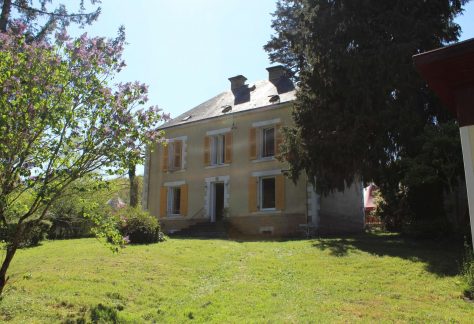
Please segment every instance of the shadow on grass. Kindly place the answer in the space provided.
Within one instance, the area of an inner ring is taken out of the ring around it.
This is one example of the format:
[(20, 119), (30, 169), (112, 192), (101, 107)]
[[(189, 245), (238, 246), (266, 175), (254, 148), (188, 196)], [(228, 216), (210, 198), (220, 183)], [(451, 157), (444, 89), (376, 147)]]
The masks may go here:
[(344, 257), (355, 251), (363, 251), (380, 257), (385, 256), (396, 257), (416, 262), (422, 262), (426, 264), (426, 270), (439, 276), (453, 276), (459, 274), (459, 266), (462, 259), (462, 244), (452, 240), (425, 240), (406, 238), (396, 234), (381, 234), (365, 233), (351, 236), (325, 237), (313, 241), (313, 246), (323, 251), (329, 250), (330, 255), (337, 257)]

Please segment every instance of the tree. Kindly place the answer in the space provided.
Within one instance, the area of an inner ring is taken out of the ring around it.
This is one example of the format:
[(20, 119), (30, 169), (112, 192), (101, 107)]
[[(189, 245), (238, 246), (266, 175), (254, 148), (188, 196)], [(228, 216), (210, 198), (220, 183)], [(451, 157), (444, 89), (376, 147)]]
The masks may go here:
[[(296, 127), (286, 130), (283, 157), (291, 163), (290, 174), (295, 181), (303, 170), (316, 185), (319, 192), (324, 194), (334, 190), (342, 190), (360, 176), (367, 182), (375, 181), (384, 193), (397, 191), (401, 180), (409, 169), (403, 159), (415, 159), (422, 149), (424, 133), (428, 126), (436, 128), (446, 123), (453, 124), (453, 118), (443, 109), (414, 69), (412, 62), (412, 55), (443, 46), (458, 39), (460, 27), (452, 21), (462, 10), (462, 6), (468, 1), (460, 0), (419, 1), (405, 0), (398, 1), (292, 0), (279, 0), (272, 25), (276, 33), (265, 46), (273, 62), (284, 62), (292, 71), (299, 83), (293, 115)], [(462, 175), (462, 168), (457, 167), (455, 173), (445, 174), (440, 177), (450, 177), (450, 183)], [(435, 167), (429, 170), (435, 175), (443, 170)], [(459, 139), (451, 137), (452, 142), (459, 146)]]
[[(116, 39), (88, 38), (86, 34), (77, 39), (71, 39), (64, 30), (55, 35), (54, 42), (38, 41), (27, 42), (27, 27), (21, 22), (10, 23), (11, 29), (0, 35), (0, 81), (2, 85), (0, 91), (0, 226), (13, 228), (11, 236), (6, 239), (6, 252), (0, 271), (0, 295), (7, 282), (7, 270), (22, 238), (29, 230), (45, 218), (52, 203), (57, 200), (66, 189), (83, 177), (99, 170), (119, 171), (129, 167), (124, 164), (123, 153), (127, 148), (124, 144), (140, 142), (148, 144), (159, 139), (159, 132), (155, 129), (163, 114), (155, 105), (140, 111), (134, 110), (135, 106), (146, 104), (147, 87), (139, 82), (119, 84), (114, 88), (109, 85), (110, 80), (125, 66), (121, 58), (124, 42), (124, 34), (122, 29)], [(22, 199), (25, 195), (30, 196), (28, 200)], [(122, 238), (115, 236), (116, 242)]]
[[(82, 26), (90, 24), (97, 19), (100, 13), (100, 6), (94, 12), (86, 12), (84, 0), (78, 1), (79, 7), (77, 12), (70, 13), (64, 4), (60, 4), (54, 9), (49, 9), (51, 0), (41, 0), (37, 1), (29, 0), (0, 0), (0, 5), (1, 9), (0, 16), (0, 32), (6, 32), (14, 20), (21, 22), (26, 27), (24, 31), (27, 40), (31, 41), (36, 40), (43, 40), (55, 31), (64, 29), (72, 23), (78, 24)], [(100, 3), (100, 0), (90, 0), (91, 4), (95, 4)]]
[[(165, 132), (161, 131), (157, 131), (154, 127), (158, 121), (169, 119), (169, 114), (163, 114), (157, 115), (154, 110), (137, 109), (137, 105), (143, 105), (147, 100), (146, 96), (139, 101), (137, 101), (128, 108), (135, 112), (134, 113), (129, 121), (130, 129), (132, 130), (128, 136), (122, 138), (121, 149), (118, 153), (119, 153), (122, 164), (127, 166), (130, 190), (129, 197), (129, 203), (131, 207), (138, 207), (138, 189), (139, 183), (136, 174), (136, 165), (144, 163), (147, 146), (152, 142), (156, 142), (162, 140)], [(143, 90), (147, 91), (148, 87)]]

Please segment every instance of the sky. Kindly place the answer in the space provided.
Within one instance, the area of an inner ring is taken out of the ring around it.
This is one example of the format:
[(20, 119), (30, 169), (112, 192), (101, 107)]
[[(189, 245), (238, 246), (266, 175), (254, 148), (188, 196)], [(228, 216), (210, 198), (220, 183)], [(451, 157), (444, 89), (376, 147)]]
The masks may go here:
[[(90, 36), (115, 36), (120, 25), (125, 25), (128, 45), (125, 50), (124, 56), (127, 66), (117, 80), (122, 81), (140, 81), (149, 85), (149, 103), (158, 106), (173, 117), (177, 116), (229, 88), (229, 77), (241, 74), (247, 77), (249, 83), (267, 78), (267, 72), (265, 68), (271, 66), (263, 46), (272, 36), (271, 22), (272, 18), (271, 14), (276, 8), (276, 0), (110, 0), (102, 0), (102, 13), (97, 22), (85, 29)], [(474, 1), (465, 6), (465, 13), (456, 20), (463, 29), (462, 39), (474, 37)], [(72, 34), (84, 32), (72, 29)]]
[[(72, 28), (68, 31), (74, 36), (86, 31), (90, 36), (115, 36), (119, 27), (124, 24), (128, 44), (123, 55), (127, 65), (116, 81), (140, 81), (149, 85), (149, 104), (158, 106), (173, 118), (222, 92), (230, 88), (229, 77), (241, 74), (247, 78), (249, 83), (268, 78), (265, 68), (272, 66), (263, 47), (270, 38), (273, 32), (271, 28), (272, 14), (276, 8), (276, 0), (107, 0), (102, 0), (102, 13), (97, 22), (83, 30)], [(466, 5), (464, 15), (456, 19), (463, 29), (461, 40), (474, 37), (474, 1)]]
[[(127, 44), (124, 55), (127, 66), (119, 77), (120, 81), (133, 81), (138, 80), (149, 85), (149, 103), (159, 107), (174, 117), (196, 106), (230, 87), (229, 77), (241, 74), (248, 78), (248, 82), (264, 79), (268, 76), (265, 68), (271, 66), (263, 47), (272, 34), (270, 13), (276, 9), (275, 0), (120, 0), (102, 0), (102, 13), (97, 22), (84, 30), (91, 36), (115, 36), (120, 25), (125, 25)], [(84, 31), (69, 31), (73, 34)]]

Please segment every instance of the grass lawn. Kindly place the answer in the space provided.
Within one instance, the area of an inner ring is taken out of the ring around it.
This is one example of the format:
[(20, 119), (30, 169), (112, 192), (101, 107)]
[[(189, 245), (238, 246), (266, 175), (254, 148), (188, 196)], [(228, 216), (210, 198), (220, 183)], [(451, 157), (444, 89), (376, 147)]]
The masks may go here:
[(236, 322), (240, 323), (257, 322), (352, 322), (356, 321), (439, 322), (474, 322), (474, 303), (465, 302), (461, 297), (460, 277), (456, 275), (458, 267), (457, 254), (446, 244), (423, 241), (407, 241), (391, 235), (366, 235), (354, 237), (276, 242), (241, 242), (221, 240), (171, 239), (163, 243), (145, 246), (128, 246), (116, 255), (94, 239), (69, 240), (44, 242), (42, 246), (21, 250), (14, 259), (10, 271), (10, 281), (0, 305), (0, 320), (20, 323), (73, 322), (83, 317), (89, 323), (91, 310), (101, 304), (116, 311), (120, 322)]

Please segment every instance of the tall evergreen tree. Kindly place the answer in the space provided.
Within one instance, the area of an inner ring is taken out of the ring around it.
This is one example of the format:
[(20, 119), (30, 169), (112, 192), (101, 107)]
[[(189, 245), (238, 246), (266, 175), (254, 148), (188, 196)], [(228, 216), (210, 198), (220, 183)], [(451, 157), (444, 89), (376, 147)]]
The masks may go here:
[[(283, 156), (291, 163), (290, 174), (296, 180), (303, 171), (315, 182), (320, 193), (327, 193), (333, 190), (341, 190), (358, 177), (379, 183), (385, 192), (399, 191), (400, 182), (413, 164), (401, 162), (408, 158), (413, 161), (422, 149), (426, 126), (437, 127), (446, 123), (454, 123), (453, 119), (441, 106), (413, 67), (412, 56), (457, 41), (461, 29), (452, 19), (461, 12), (466, 0), (406, 0), (388, 1), (366, 0), (360, 1), (338, 0), (280, 0), (274, 14), (273, 27), (276, 33), (265, 46), (273, 62), (283, 63), (291, 69), (299, 83), (293, 116), (296, 127), (287, 130)], [(462, 165), (455, 174), (449, 174), (449, 181), (454, 182), (462, 173)], [(459, 138), (456, 134), (452, 140), (460, 155)], [(446, 181), (438, 179), (430, 183), (444, 185)], [(422, 177), (419, 184), (428, 181), (429, 177)]]
[[(85, 0), (76, 1), (78, 7), (77, 11), (71, 12), (64, 4), (60, 3), (55, 7), (51, 6), (52, 0), (0, 0), (0, 32), (5, 33), (9, 27), (11, 27), (12, 21), (20, 22), (28, 28), (25, 31), (29, 41), (44, 39), (54, 31), (64, 29), (72, 23), (78, 24), (82, 26), (90, 24), (98, 18), (101, 9), (98, 6), (93, 12), (88, 12), (85, 7)], [(100, 3), (100, 0), (89, 0), (92, 5)]]

